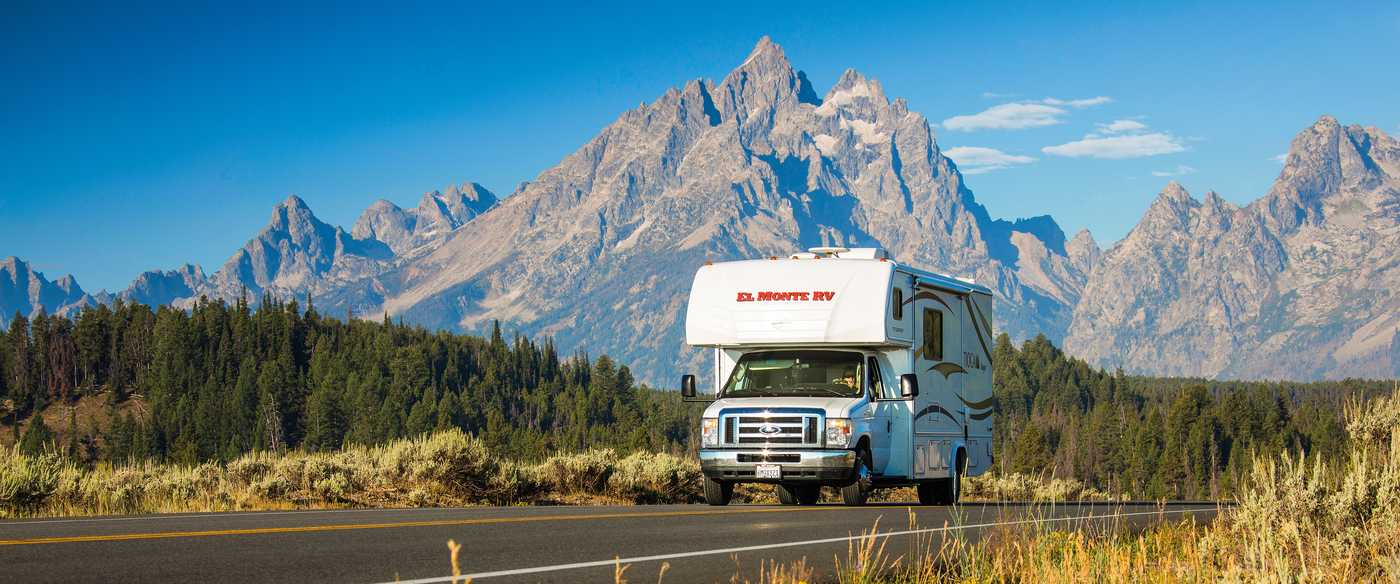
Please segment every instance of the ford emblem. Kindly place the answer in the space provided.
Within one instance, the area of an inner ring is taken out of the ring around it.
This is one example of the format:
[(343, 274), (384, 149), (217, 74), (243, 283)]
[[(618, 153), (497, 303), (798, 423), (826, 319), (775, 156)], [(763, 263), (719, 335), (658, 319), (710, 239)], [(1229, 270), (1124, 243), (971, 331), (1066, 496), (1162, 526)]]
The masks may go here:
[(783, 430), (779, 426), (771, 424), (767, 424), (759, 427), (759, 433), (766, 435), (772, 435), (780, 433)]

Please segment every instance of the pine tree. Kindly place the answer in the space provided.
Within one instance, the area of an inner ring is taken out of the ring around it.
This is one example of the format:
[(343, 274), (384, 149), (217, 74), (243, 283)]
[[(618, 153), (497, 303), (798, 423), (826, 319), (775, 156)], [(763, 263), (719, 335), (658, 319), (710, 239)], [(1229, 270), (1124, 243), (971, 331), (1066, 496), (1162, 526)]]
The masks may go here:
[(37, 415), (32, 418), (19, 443), (20, 452), (31, 455), (37, 455), (54, 450), (56, 443), (56, 436), (45, 423), (43, 417)]
[(343, 397), (336, 386), (334, 379), (327, 377), (310, 395), (307, 402), (307, 412), (306, 433), (303, 445), (306, 450), (317, 451), (332, 450), (341, 446), (345, 435), (346, 425), (341, 405)]
[(7, 369), (10, 376), (9, 395), (13, 402), (14, 416), (18, 418), (30, 412), (35, 406), (35, 386), (32, 373), (33, 360), (29, 320), (16, 310), (8, 334), (9, 356), (12, 364)]

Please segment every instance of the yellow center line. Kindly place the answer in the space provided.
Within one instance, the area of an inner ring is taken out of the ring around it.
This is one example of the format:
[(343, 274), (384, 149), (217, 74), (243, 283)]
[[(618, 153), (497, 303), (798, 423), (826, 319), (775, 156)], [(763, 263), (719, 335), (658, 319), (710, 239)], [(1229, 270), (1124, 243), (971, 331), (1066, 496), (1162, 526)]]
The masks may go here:
[(633, 518), (648, 518), (765, 513), (789, 513), (803, 511), (868, 510), (881, 508), (877, 507), (830, 507), (764, 508), (692, 511), (666, 511), (629, 513), (625, 512), (583, 515), (549, 515), (529, 517), (514, 517), (432, 520), (377, 523), (340, 524), (192, 531), (177, 531), (50, 537), (0, 540), (0, 546), (34, 545), (87, 542), (102, 542), (222, 536), (320, 532), (421, 527), (506, 524), (554, 521), (570, 521)]

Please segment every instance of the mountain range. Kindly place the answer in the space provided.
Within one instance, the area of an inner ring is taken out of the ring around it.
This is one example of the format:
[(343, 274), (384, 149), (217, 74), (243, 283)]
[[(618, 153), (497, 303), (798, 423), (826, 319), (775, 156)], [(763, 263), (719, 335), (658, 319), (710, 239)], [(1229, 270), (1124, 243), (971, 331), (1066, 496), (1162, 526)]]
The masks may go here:
[(196, 265), (142, 274), (122, 293), (87, 295), (70, 276), (51, 282), (14, 257), (0, 264), (0, 319), (40, 309), (63, 314), (114, 299), (187, 307), (198, 298), (312, 297), (321, 312), (377, 318), (383, 313), (432, 328), (479, 332), (496, 320), (527, 335), (552, 335), (561, 348), (618, 357), (648, 382), (666, 384), (678, 373), (703, 371), (704, 353), (684, 346), (682, 315), (693, 270), (706, 261), (778, 256), (819, 245), (884, 247), (902, 262), (976, 279), (996, 292), (995, 327), (1019, 340), (1041, 333), (1094, 364), (1144, 373), (1194, 376), (1312, 378), (1396, 375), (1400, 364), (1400, 301), (1390, 291), (1399, 276), (1400, 147), (1375, 128), (1345, 127), (1327, 116), (1299, 134), (1271, 191), (1250, 205), (1236, 208), (1212, 192), (1197, 201), (1176, 183), (1169, 184), (1126, 238), (1104, 251), (1086, 230), (1068, 238), (1051, 216), (999, 220), (977, 201), (954, 163), (943, 155), (928, 120), (900, 99), (888, 99), (880, 83), (849, 69), (822, 95), (790, 64), (780, 47), (764, 37), (741, 64), (718, 82), (696, 78), (624, 113), (578, 150), (503, 198), (472, 182), (429, 193), (411, 210), (381, 200), (368, 207), (349, 231), (324, 223), (295, 195), (276, 205), (267, 226), (209, 277)]

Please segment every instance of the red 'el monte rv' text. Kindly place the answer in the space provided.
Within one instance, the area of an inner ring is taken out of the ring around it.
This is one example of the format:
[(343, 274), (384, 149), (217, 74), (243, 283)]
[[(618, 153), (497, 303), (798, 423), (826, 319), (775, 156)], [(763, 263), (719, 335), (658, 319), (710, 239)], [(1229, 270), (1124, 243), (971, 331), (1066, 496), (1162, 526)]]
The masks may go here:
[(832, 291), (758, 291), (756, 292), (737, 292), (736, 302), (805, 301), (832, 301), (836, 293)]

